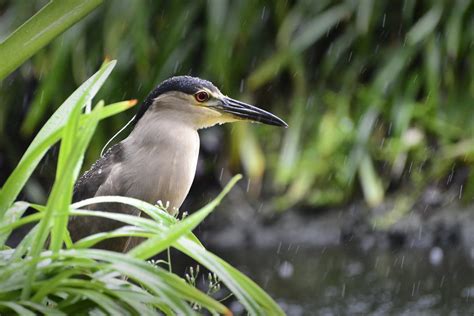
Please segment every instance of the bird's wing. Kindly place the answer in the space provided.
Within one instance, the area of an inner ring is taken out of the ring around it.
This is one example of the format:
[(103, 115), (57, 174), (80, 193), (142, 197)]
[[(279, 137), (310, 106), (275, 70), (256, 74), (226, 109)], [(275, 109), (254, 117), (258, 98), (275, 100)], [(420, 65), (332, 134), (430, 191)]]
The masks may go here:
[(73, 202), (75, 202), (89, 198), (94, 197), (102, 184), (106, 181), (110, 174), (113, 165), (122, 161), (121, 148), (121, 144), (119, 143), (108, 149), (105, 154), (96, 161), (89, 170), (82, 175), (75, 185), (73, 195)]
[[(75, 185), (73, 195), (73, 201), (75, 202), (94, 197), (102, 190), (104, 185), (107, 186), (107, 183), (113, 172), (113, 166), (122, 163), (122, 146), (120, 143), (113, 146), (101, 157), (95, 162), (89, 170), (82, 175)], [(72, 241), (76, 241), (87, 236), (101, 232), (115, 230), (124, 224), (119, 222), (91, 216), (72, 216), (69, 221), (68, 228)], [(127, 238), (113, 238), (100, 243), (94, 246), (95, 247), (117, 251), (123, 251), (127, 242)], [(111, 203), (100, 204), (100, 208), (96, 205), (88, 205), (87, 210), (115, 211), (122, 212), (117, 204)], [(118, 196), (120, 192), (107, 192)]]

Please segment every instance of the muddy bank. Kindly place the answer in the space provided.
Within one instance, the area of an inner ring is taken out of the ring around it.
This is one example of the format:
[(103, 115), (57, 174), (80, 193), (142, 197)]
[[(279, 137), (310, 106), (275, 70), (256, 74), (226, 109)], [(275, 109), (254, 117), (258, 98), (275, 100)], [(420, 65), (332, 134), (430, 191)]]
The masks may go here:
[(361, 201), (344, 208), (323, 210), (292, 210), (277, 214), (268, 210), (272, 206), (265, 203), (257, 206), (244, 203), (239, 192), (234, 192), (226, 200), (206, 221), (197, 232), (207, 246), (218, 248), (250, 247), (267, 248), (283, 245), (306, 248), (338, 246), (349, 243), (365, 251), (375, 248), (379, 249), (408, 248), (434, 248), (447, 249), (456, 248), (463, 249), (474, 258), (474, 205), (463, 205), (445, 193), (442, 200), (430, 201), (422, 199), (389, 226), (376, 225), (377, 221), (390, 216), (396, 202), (396, 198), (388, 199), (381, 207), (370, 209)]

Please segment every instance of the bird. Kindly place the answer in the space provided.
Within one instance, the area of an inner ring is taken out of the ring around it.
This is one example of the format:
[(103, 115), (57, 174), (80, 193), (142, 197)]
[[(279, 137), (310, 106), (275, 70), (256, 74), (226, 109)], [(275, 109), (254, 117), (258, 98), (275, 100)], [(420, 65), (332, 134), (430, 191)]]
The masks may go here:
[[(177, 212), (188, 194), (195, 176), (199, 153), (200, 141), (198, 130), (221, 124), (239, 121), (250, 121), (288, 128), (288, 124), (275, 115), (255, 106), (231, 98), (225, 95), (211, 82), (197, 77), (187, 76), (175, 76), (161, 82), (143, 101), (131, 123), (133, 128), (128, 137), (108, 149), (79, 179), (74, 186), (73, 197), (74, 202), (94, 197), (111, 195), (131, 197), (155, 204), (161, 201), (162, 205), (167, 205), (167, 211), (173, 215)], [(116, 221), (95, 217), (77, 216), (70, 219), (68, 227), (72, 240), (76, 241), (92, 234), (114, 230), (124, 225)], [(126, 252), (139, 243), (140, 239), (120, 237), (105, 240), (94, 247), (120, 252)], [(140, 216), (140, 211), (124, 204), (110, 203), (90, 206), (89, 209), (130, 214)]]

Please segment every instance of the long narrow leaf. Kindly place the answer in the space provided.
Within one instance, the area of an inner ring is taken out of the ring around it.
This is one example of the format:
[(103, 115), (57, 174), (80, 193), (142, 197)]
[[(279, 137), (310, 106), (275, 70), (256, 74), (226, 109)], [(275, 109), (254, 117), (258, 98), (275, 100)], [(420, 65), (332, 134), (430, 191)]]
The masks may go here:
[[(7, 225), (15, 222), (19, 220), (22, 216), (28, 207), (28, 203), (22, 202), (16, 202), (12, 207), (8, 209), (2, 222), (2, 227), (5, 223)], [(4, 245), (11, 232), (11, 231), (12, 230), (1, 233), (0, 234), (0, 246)]]
[(240, 175), (235, 175), (216, 198), (200, 210), (179, 223), (173, 226), (164, 234), (151, 238), (137, 246), (128, 253), (135, 257), (144, 259), (149, 258), (159, 253), (167, 248), (176, 240), (180, 237), (190, 232), (210, 214), (216, 207), (235, 184), (239, 180), (243, 177)]
[(278, 305), (257, 285), (246, 276), (221, 259), (195, 243), (188, 239), (180, 238), (175, 245), (175, 248), (188, 255), (215, 273), (236, 296), (239, 300), (246, 308), (249, 313), (253, 315), (284, 315), (284, 313)]
[(8, 308), (13, 311), (19, 315), (28, 316), (33, 316), (37, 315), (33, 312), (18, 304), (14, 302), (4, 302), (0, 301), (0, 306), (3, 306)]
[[(63, 173), (59, 174), (60, 178), (55, 183), (49, 198), (46, 213), (50, 211), (53, 216), (53, 228), (51, 234), (51, 249), (56, 252), (61, 248), (66, 230), (68, 217), (69, 206), (72, 200), (73, 187), (81, 167), (85, 151), (99, 122), (99, 118), (96, 109), (103, 109), (103, 100), (96, 107), (92, 113), (89, 120), (81, 131), (80, 136), (76, 137), (77, 133), (70, 132), (71, 139), (68, 140), (70, 144), (69, 152), (64, 152), (68, 159), (64, 164)], [(79, 115), (77, 118), (73, 118), (74, 124), (70, 124), (67, 130), (74, 128), (79, 124)]]
[(52, 144), (48, 143), (45, 147), (44, 141), (48, 139), (64, 127), (71, 112), (77, 104), (78, 100), (83, 99), (85, 104), (79, 104), (82, 108), (94, 97), (109, 75), (115, 66), (116, 61), (110, 61), (102, 66), (99, 71), (80, 86), (56, 111), (37, 134), (30, 145), (17, 166), (5, 183), (0, 191), (0, 220), (2, 219), (7, 208), (13, 203), (31, 174)]
[[(257, 315), (285, 315), (276, 302), (250, 279), (226, 262), (202, 247), (185, 238), (180, 238), (175, 246), (180, 251), (186, 254), (206, 267), (210, 270), (217, 274), (227, 287), (234, 293), (250, 314)], [(259, 295), (252, 295), (249, 293), (254, 293)]]
[(0, 64), (0, 80), (1, 80), (53, 39), (85, 16), (100, 4), (103, 0), (69, 0), (65, 1), (51, 1), (7, 38), (4, 42), (0, 43), (0, 60), (3, 60)]

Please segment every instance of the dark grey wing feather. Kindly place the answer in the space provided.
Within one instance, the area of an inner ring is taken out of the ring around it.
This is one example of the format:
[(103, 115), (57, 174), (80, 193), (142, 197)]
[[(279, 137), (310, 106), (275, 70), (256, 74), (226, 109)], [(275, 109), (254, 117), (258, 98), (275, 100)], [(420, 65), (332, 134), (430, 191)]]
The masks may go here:
[(105, 154), (96, 161), (88, 171), (83, 174), (75, 184), (73, 195), (73, 202), (75, 202), (89, 198), (94, 197), (101, 185), (105, 182), (109, 175), (113, 165), (122, 161), (121, 148), (122, 144), (118, 143), (108, 149)]
[[(75, 202), (90, 198), (95, 196), (100, 188), (107, 180), (110, 175), (113, 165), (122, 162), (122, 146), (120, 143), (113, 146), (101, 157), (95, 162), (89, 170), (82, 175), (75, 185), (73, 195), (73, 201)], [(101, 232), (113, 230), (123, 225), (123, 223), (92, 216), (72, 216), (68, 224), (68, 230), (73, 241), (76, 241), (87, 236)], [(114, 238), (98, 244), (93, 247), (98, 248), (107, 249), (117, 251), (123, 251), (127, 240), (126, 238)], [(95, 205), (86, 206), (88, 210), (97, 210), (106, 211), (110, 210), (115, 211), (120, 210), (115, 203), (104, 203), (99, 206)]]

